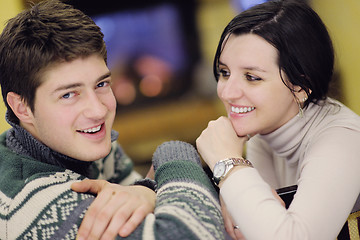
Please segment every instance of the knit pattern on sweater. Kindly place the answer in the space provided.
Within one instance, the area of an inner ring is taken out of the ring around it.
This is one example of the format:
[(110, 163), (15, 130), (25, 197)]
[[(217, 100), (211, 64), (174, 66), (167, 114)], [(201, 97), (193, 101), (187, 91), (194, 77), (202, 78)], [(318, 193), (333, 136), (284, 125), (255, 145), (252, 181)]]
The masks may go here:
[[(0, 239), (8, 240), (19, 239), (76, 239), (76, 234), (86, 211), (94, 198), (94, 195), (74, 192), (69, 188), (73, 182), (83, 179), (84, 177), (70, 170), (62, 169), (61, 167), (36, 161), (30, 157), (17, 155), (5, 147), (5, 134), (1, 134), (0, 139)], [(154, 214), (149, 214), (141, 224), (127, 239), (155, 239), (159, 240), (172, 239), (224, 239), (224, 227), (217, 194), (205, 172), (199, 164), (191, 161), (172, 160), (168, 162), (164, 161), (156, 172), (155, 179), (158, 183), (156, 208)], [(117, 239), (121, 239), (118, 235)]]
[(41, 174), (31, 180), (25, 180), (26, 183), (20, 192), (14, 198), (10, 198), (0, 191), (0, 228), (7, 231), (1, 231), (0, 238), (5, 239), (75, 239), (77, 230), (84, 211), (92, 201), (94, 197), (89, 194), (81, 194), (71, 191), (70, 186), (74, 181), (84, 178), (68, 169), (63, 172), (58, 172), (50, 174)]
[[(31, 156), (13, 151), (6, 146), (7, 139), (6, 136), (10, 136), (9, 132), (15, 133), (12, 131), (8, 131), (0, 135), (0, 239), (75, 239), (78, 228), (84, 216), (84, 213), (94, 199), (94, 195), (73, 192), (70, 188), (71, 183), (86, 178), (84, 176), (58, 165), (47, 162), (43, 154), (43, 161), (39, 161)], [(89, 166), (85, 161), (83, 168), (89, 168), (91, 175), (95, 178), (108, 180), (112, 182), (119, 183), (125, 179), (129, 182), (134, 182), (136, 179), (128, 179), (137, 174), (131, 175), (133, 164), (126, 154), (125, 155), (115, 140), (112, 144), (112, 149), (108, 156), (95, 162)], [(25, 146), (34, 146), (40, 149), (36, 141), (30, 135), (22, 134), (18, 134), (17, 137), (21, 136), (27, 139)], [(21, 142), (12, 137), (12, 143), (25, 147)], [(80, 166), (83, 162), (79, 160), (77, 166)], [(44, 152), (51, 152), (50, 149)], [(33, 140), (35, 144), (30, 144)], [(43, 145), (42, 149), (47, 146)], [(41, 151), (37, 155), (41, 155)]]

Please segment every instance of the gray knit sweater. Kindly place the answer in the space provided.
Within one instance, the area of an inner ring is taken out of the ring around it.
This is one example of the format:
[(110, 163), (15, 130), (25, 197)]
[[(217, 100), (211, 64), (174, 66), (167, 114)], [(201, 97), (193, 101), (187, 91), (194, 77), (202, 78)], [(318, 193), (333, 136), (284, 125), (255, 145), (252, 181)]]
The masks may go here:
[[(42, 151), (52, 158), (52, 162), (48, 162), (42, 153), (24, 154), (16, 153), (9, 148), (7, 144), (14, 146), (14, 142), (18, 143), (18, 148), (23, 147), (23, 152), (34, 152), (34, 149), (28, 149), (28, 146), (37, 146), (36, 140), (26, 139), (27, 144), (22, 140), (16, 139), (16, 134), (11, 136), (11, 132), (0, 134), (0, 239), (75, 239), (77, 231), (87, 209), (94, 199), (94, 195), (73, 192), (69, 186), (74, 182), (88, 177), (99, 176), (102, 170), (90, 165), (82, 165), (82, 162), (59, 155), (42, 145)], [(154, 214), (149, 214), (139, 227), (127, 239), (224, 239), (224, 229), (217, 194), (201, 166), (196, 150), (189, 144), (176, 141), (165, 143), (158, 147), (153, 157), (155, 176), (157, 183), (157, 201)], [(121, 157), (121, 153), (117, 152), (116, 154)], [(122, 178), (119, 173), (117, 178)], [(86, 171), (81, 170), (83, 166)], [(75, 165), (75, 169), (70, 168)], [(67, 164), (71, 162), (76, 164)]]

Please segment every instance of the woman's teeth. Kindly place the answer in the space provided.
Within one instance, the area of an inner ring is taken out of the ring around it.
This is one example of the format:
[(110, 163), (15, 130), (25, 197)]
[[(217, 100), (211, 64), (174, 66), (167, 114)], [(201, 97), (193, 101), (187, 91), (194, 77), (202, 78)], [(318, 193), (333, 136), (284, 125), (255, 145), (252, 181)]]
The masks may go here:
[(100, 131), (101, 127), (101, 125), (97, 126), (99, 127), (90, 128), (90, 129), (81, 130), (80, 132), (89, 133), (94, 133)]
[(231, 109), (232, 112), (239, 113), (246, 113), (251, 111), (255, 109), (255, 107), (236, 107), (232, 106)]

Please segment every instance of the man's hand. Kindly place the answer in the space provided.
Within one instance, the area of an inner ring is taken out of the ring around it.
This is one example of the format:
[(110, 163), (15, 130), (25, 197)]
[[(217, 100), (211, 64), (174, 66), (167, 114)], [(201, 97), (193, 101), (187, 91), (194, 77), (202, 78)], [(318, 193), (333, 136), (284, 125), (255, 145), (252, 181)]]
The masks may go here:
[(123, 186), (116, 184), (112, 184), (104, 180), (91, 180), (87, 179), (81, 182), (76, 182), (71, 185), (72, 190), (79, 192), (88, 192), (96, 194), (98, 195), (87, 211), (78, 232), (77, 240), (88, 239), (112, 239), (119, 234), (121, 237), (125, 237), (131, 234), (147, 215), (153, 211), (155, 207), (156, 196), (155, 192), (148, 188), (143, 186)]
[(148, 178), (154, 180), (155, 178), (155, 174), (153, 165), (152, 164), (146, 176), (146, 178)]

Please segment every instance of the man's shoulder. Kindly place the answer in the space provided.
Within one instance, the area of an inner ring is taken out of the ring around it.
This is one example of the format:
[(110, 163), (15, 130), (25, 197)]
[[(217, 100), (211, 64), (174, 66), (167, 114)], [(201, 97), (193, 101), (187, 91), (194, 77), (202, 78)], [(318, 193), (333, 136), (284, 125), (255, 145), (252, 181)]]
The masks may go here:
[(1, 134), (0, 139), (0, 191), (10, 195), (12, 195), (24, 187), (27, 183), (29, 181), (33, 179), (38, 179), (39, 182), (45, 179), (50, 179), (65, 173), (66, 176), (72, 176), (76, 173), (71, 174), (61, 167), (44, 163), (36, 160), (28, 156), (21, 155), (14, 152), (9, 149), (6, 145), (3, 138), (3, 134)]
[[(94, 196), (87, 194), (77, 193), (71, 190), (70, 186), (74, 182), (82, 179), (82, 176), (69, 170), (61, 172), (51, 172), (38, 174), (24, 180), (24, 186), (14, 195), (10, 197), (3, 192), (0, 192), (0, 219), (8, 219), (0, 224), (4, 223), (8, 237), (13, 236), (8, 239), (31, 237), (39, 238), (46, 230), (49, 237), (44, 239), (58, 239), (53, 237), (59, 234), (63, 236), (77, 229), (87, 208), (93, 200)], [(1, 240), (5, 236), (0, 236)]]
[[(82, 175), (66, 169), (67, 170), (61, 171), (36, 172), (33, 174), (27, 176), (29, 177), (23, 177), (25, 175), (15, 176), (20, 173), (16, 171), (15, 175), (8, 179), (1, 178), (0, 182), (2, 186), (0, 189), (1, 193), (12, 199), (16, 197), (21, 191), (24, 195), (34, 194), (40, 191), (46, 190), (48, 193), (51, 189), (55, 192), (60, 191), (67, 189), (70, 189), (70, 185), (74, 182), (84, 179)], [(9, 171), (13, 171), (10, 168)]]
[[(2, 185), (8, 184), (10, 187), (6, 188), (2, 188), (0, 192), (0, 211), (6, 210), (12, 212), (11, 206), (18, 208), (23, 205), (27, 202), (35, 201), (38, 206), (42, 204), (47, 204), (60, 196), (69, 192), (73, 192), (71, 189), (71, 183), (82, 180), (84, 177), (70, 170), (65, 170), (61, 172), (44, 172), (32, 175), (28, 178), (24, 179), (17, 179), (13, 181), (13, 184), (7, 183), (2, 182)], [(11, 189), (11, 185), (16, 185), (17, 187), (12, 188), (12, 192)]]
[(0, 146), (1, 148), (6, 147), (6, 135), (8, 131), (9, 130), (5, 131), (4, 132), (0, 134)]

